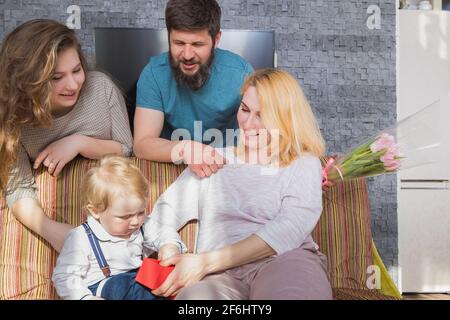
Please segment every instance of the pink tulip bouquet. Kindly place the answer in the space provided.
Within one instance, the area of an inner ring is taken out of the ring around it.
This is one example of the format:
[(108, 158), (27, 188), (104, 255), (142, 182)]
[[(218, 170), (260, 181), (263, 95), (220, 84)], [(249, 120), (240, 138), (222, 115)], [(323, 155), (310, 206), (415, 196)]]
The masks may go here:
[(382, 134), (361, 145), (345, 156), (334, 158), (329, 158), (323, 170), (323, 187), (328, 186), (339, 180), (343, 180), (361, 177), (368, 177), (397, 171), (401, 167), (401, 162), (404, 157), (400, 154), (400, 150), (393, 136), (387, 133)]
[(449, 106), (442, 103), (436, 102), (398, 122), (394, 126), (383, 131), (352, 150), (345, 155), (329, 158), (323, 169), (323, 189), (333, 185), (337, 182), (355, 178), (376, 176), (381, 174), (394, 173), (401, 169), (405, 169), (426, 164), (438, 163), (443, 158), (441, 154), (444, 146), (441, 128), (447, 126), (444, 122), (449, 112)]

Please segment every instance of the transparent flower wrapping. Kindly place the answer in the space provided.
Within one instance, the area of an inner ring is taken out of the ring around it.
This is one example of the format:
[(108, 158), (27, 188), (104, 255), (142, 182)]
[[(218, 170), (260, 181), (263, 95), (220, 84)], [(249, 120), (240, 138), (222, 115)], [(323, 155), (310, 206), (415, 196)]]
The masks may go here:
[(330, 186), (339, 181), (363, 177), (368, 177), (383, 174), (394, 173), (400, 170), (437, 162), (441, 159), (442, 151), (442, 140), (440, 127), (442, 123), (443, 105), (437, 101), (410, 116), (400, 121), (395, 125), (384, 130), (366, 140), (355, 148), (343, 155), (329, 158), (323, 170), (323, 186)]

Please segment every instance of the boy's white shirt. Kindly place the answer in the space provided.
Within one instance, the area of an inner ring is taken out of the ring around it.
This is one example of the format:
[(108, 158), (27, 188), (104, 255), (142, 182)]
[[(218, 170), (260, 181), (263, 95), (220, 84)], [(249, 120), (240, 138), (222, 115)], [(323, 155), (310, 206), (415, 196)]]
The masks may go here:
[[(142, 228), (144, 237), (139, 229), (131, 235), (128, 240), (110, 235), (97, 220), (90, 216), (87, 220), (90, 227), (95, 235), (99, 240), (100, 245), (111, 271), (111, 276), (139, 268), (142, 263), (142, 258), (154, 251), (158, 251), (162, 245), (170, 243), (178, 245), (182, 253), (187, 252), (187, 248), (181, 240), (177, 231), (166, 226), (161, 226), (148, 216)], [(52, 279), (58, 294), (61, 298), (75, 300), (84, 299), (93, 296), (88, 287), (101, 281), (98, 291), (100, 293), (106, 279), (102, 272), (91, 248), (88, 237), (82, 225), (70, 231), (59, 256), (53, 274)]]

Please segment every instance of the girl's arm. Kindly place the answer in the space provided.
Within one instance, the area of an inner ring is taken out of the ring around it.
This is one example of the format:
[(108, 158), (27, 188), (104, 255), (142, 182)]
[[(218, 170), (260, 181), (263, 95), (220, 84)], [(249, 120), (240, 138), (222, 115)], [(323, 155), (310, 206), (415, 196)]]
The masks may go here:
[(126, 156), (130, 156), (132, 152), (132, 137), (125, 103), (124, 99), (119, 90), (107, 76), (103, 76), (103, 85), (105, 89), (105, 106), (101, 106), (109, 111), (111, 120), (110, 127), (104, 129), (111, 130), (111, 139), (109, 140), (96, 138), (78, 134), (74, 134), (55, 141), (47, 146), (36, 158), (34, 165), (35, 169), (42, 164), (47, 167), (50, 174), (57, 176), (67, 164), (79, 154), (88, 159), (99, 159), (108, 154), (114, 154)]
[(110, 154), (123, 155), (121, 143), (113, 140), (104, 140), (90, 137), (81, 135), (77, 135), (77, 139), (79, 139), (80, 147), (79, 154), (86, 158), (91, 159), (101, 159), (105, 155)]
[(55, 221), (46, 216), (38, 200), (31, 198), (21, 198), (14, 203), (11, 210), (16, 219), (25, 226), (38, 234), (47, 240), (58, 253), (63, 246), (64, 240), (71, 229), (73, 229), (73, 226)]
[[(122, 155), (126, 157), (131, 156), (132, 152), (133, 144), (133, 138), (131, 132), (129, 120), (126, 106), (124, 98), (122, 94), (115, 84), (107, 77), (106, 83), (106, 93), (109, 103), (112, 124), (111, 133), (112, 142), (120, 143), (120, 148), (117, 154)], [(116, 149), (116, 146), (110, 146)]]
[(105, 155), (110, 154), (122, 154), (120, 143), (115, 141), (97, 139), (81, 135), (75, 134), (63, 138), (52, 143), (45, 148), (37, 157), (34, 163), (34, 168), (37, 169), (42, 164), (48, 168), (48, 172), (56, 177), (62, 171), (66, 164), (75, 158), (79, 154), (89, 159), (99, 159)]
[(21, 142), (18, 147), (17, 154), (17, 159), (12, 168), (10, 174), (5, 192), (5, 196), (8, 207), (12, 208), (15, 203), (19, 200), (27, 198), (30, 199), (38, 200), (37, 192), (37, 188), (34, 177), (31, 170), (30, 160)]
[(104, 78), (105, 96), (110, 114), (111, 118), (111, 140), (104, 140), (85, 136), (81, 136), (81, 141), (79, 153), (83, 156), (90, 159), (99, 159), (108, 154), (114, 154), (126, 156), (130, 156), (132, 152), (132, 146), (133, 140), (131, 132), (125, 101), (120, 91), (110, 78), (105, 75)]

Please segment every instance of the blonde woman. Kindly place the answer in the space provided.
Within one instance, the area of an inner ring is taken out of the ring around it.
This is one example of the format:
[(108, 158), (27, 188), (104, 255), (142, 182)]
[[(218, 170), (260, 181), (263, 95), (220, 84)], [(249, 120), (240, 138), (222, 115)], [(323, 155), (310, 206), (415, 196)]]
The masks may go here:
[(132, 138), (123, 97), (118, 89), (108, 77), (99, 72), (88, 72), (86, 62), (74, 32), (61, 23), (52, 20), (36, 19), (24, 23), (11, 32), (3, 41), (0, 52), (0, 189), (4, 193), (9, 207), (16, 218), (28, 228), (45, 238), (55, 249), (59, 251), (68, 232), (73, 226), (50, 220), (44, 213), (37, 196), (37, 192), (32, 170), (43, 166), (53, 175), (58, 175), (67, 163), (78, 155), (97, 160), (106, 154), (130, 155), (132, 150)]
[(227, 160), (227, 164), (216, 174), (202, 181), (187, 169), (166, 191), (155, 204), (151, 217), (163, 225), (169, 225), (176, 229), (193, 219), (199, 219), (196, 254), (179, 255), (162, 261), (162, 265), (176, 264), (174, 271), (153, 294), (167, 296), (178, 294), (177, 299), (331, 299), (331, 289), (326, 270), (326, 259), (312, 239), (311, 233), (321, 215), (322, 207), (322, 168), (318, 157), (324, 153), (324, 142), (312, 111), (296, 80), (286, 72), (270, 69), (258, 70), (247, 79), (242, 89), (243, 97), (237, 117), (241, 134), (239, 148), (220, 150)]

